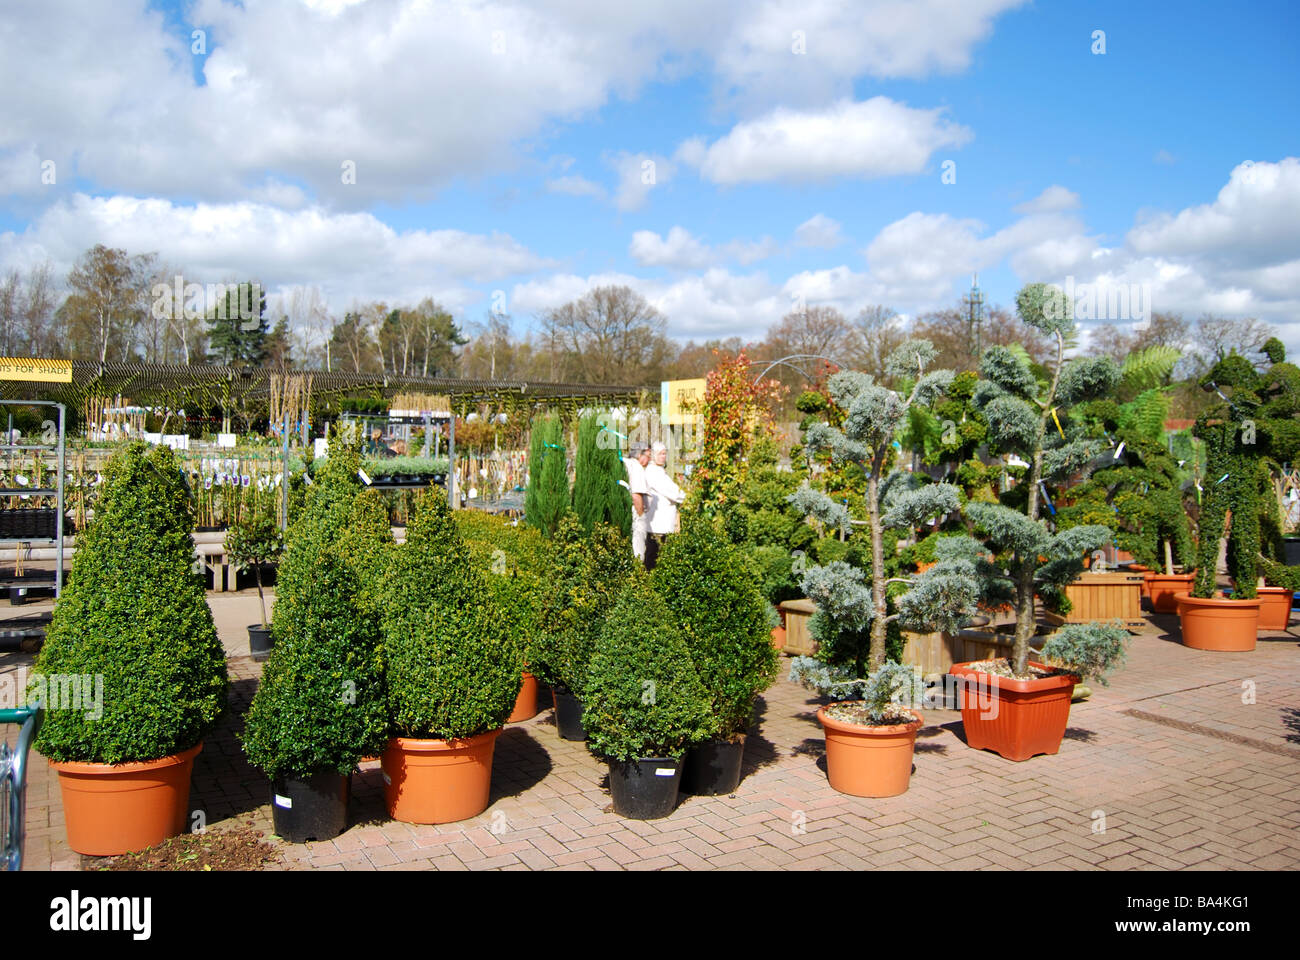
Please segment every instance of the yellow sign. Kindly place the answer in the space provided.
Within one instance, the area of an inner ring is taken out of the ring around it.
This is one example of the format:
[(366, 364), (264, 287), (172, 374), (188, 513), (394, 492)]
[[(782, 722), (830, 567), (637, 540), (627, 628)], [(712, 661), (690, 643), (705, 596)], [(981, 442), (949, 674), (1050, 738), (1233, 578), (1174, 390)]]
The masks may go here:
[(0, 358), (0, 380), (30, 381), (60, 383), (71, 383), (73, 378), (73, 368), (71, 360), (60, 360), (37, 358)]
[(669, 425), (696, 424), (702, 415), (699, 411), (706, 390), (706, 380), (702, 378), (661, 382), (661, 423)]

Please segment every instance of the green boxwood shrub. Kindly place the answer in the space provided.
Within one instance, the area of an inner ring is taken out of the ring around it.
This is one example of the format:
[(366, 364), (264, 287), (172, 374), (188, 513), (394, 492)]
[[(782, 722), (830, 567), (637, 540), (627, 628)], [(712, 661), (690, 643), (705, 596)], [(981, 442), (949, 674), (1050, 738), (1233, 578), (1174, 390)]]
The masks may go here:
[(425, 491), (418, 498), (405, 543), (393, 551), (387, 579), (382, 624), (391, 731), (402, 737), (445, 739), (466, 738), (501, 728), (512, 710), (522, 684), (523, 648), (502, 616), (478, 566), (458, 532), (449, 506), (441, 491)]
[(748, 730), (755, 697), (776, 679), (778, 655), (772, 644), (767, 603), (738, 549), (723, 539), (704, 515), (684, 517), (680, 534), (669, 537), (651, 577), (653, 585), (677, 619), (694, 665), (711, 703), (710, 707), (718, 738), (729, 739)]
[(58, 602), (33, 674), (52, 684), (57, 678), (84, 677), (102, 686), (102, 717), (99, 709), (48, 709), (35, 747), (51, 760), (108, 763), (149, 761), (190, 749), (209, 731), (224, 707), (228, 685), (225, 658), (199, 576), (194, 575), (193, 512), (192, 496), (176, 456), (169, 448), (133, 442), (120, 449), (105, 466), (103, 491), (94, 522), (79, 536), (68, 585)]
[(326, 551), (316, 554), (309, 581), (293, 585), (295, 603), (276, 610), (281, 638), (273, 649), (247, 716), (243, 744), (250, 761), (273, 779), (282, 776), (304, 779), (323, 772), (349, 773), (362, 758), (380, 753), (387, 738), (387, 715), (379, 648), (379, 620), (376, 611), (358, 603), (359, 578), (336, 552)]
[(248, 714), (243, 739), (249, 760), (273, 778), (280, 776), (306, 778), (325, 771), (349, 772), (361, 758), (378, 753), (386, 739), (387, 722), (379, 628), (379, 590), (392, 537), (382, 499), (375, 491), (365, 489), (355, 472), (360, 460), (357, 448), (338, 445), (307, 496), (304, 510), (291, 527), (279, 577), (272, 626), (276, 640)]
[(510, 633), (522, 647), (526, 670), (541, 657), (537, 641), (545, 598), (552, 587), (553, 568), (550, 559), (550, 546), (535, 528), (513, 524), (498, 516), (475, 510), (454, 511), (457, 527), (473, 560), (485, 575), (484, 580), (492, 594), (500, 615), (509, 626)]
[(624, 762), (647, 758), (680, 758), (691, 744), (711, 737), (714, 726), (709, 710), (710, 699), (695, 670), (681, 630), (667, 604), (653, 589), (644, 575), (637, 575), (624, 589), (605, 620), (596, 644), (583, 696), (585, 706), (583, 722), (591, 752), (609, 761)]
[(535, 662), (530, 661), (532, 672), (546, 683), (561, 686), (577, 694), (585, 685), (590, 658), (605, 616), (638, 566), (627, 539), (607, 524), (596, 524), (587, 536), (575, 514), (568, 512), (558, 522), (552, 543), (554, 550), (554, 572), (542, 606)]

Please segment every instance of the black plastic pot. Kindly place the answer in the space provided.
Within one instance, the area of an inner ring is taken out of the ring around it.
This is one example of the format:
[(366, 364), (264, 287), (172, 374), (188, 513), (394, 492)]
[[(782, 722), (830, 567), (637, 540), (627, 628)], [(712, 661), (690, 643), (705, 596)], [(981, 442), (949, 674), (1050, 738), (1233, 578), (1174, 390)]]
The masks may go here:
[(1284, 563), (1289, 566), (1300, 565), (1300, 538), (1288, 537), (1283, 538), (1284, 558)]
[(609, 783), (614, 812), (629, 819), (645, 820), (660, 819), (670, 815), (677, 804), (681, 774), (681, 764), (677, 759), (643, 758), (637, 761), (610, 764)]
[(268, 657), (273, 646), (270, 628), (263, 628), (260, 624), (248, 625), (250, 654), (254, 660), (263, 661)]
[(328, 771), (303, 780), (284, 777), (274, 780), (271, 787), (274, 832), (287, 841), (297, 843), (332, 840), (346, 829), (351, 776)]
[(561, 739), (575, 741), (584, 741), (588, 738), (581, 721), (585, 706), (582, 701), (562, 687), (557, 686), (552, 689), (555, 708), (555, 722)]
[(682, 792), (694, 795), (712, 796), (733, 793), (740, 783), (744, 744), (743, 736), (734, 741), (711, 740), (692, 746), (685, 754), (680, 788)]

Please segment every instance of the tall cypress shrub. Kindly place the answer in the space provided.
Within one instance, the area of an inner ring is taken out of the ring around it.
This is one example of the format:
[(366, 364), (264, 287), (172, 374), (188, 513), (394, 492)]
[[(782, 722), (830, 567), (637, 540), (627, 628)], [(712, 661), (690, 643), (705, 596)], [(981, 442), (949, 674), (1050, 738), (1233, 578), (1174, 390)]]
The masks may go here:
[(33, 673), (40, 678), (89, 677), (94, 688), (102, 681), (102, 700), (97, 709), (48, 709), (35, 747), (50, 760), (115, 764), (154, 760), (193, 748), (212, 727), (225, 704), (228, 681), (223, 647), (218, 639), (201, 580), (192, 570), (194, 559), (192, 494), (171, 449), (135, 442), (118, 451), (105, 467), (103, 492), (94, 520), (79, 537), (68, 584), (57, 604)]
[(568, 507), (570, 498), (568, 483), (566, 451), (563, 435), (563, 422), (557, 414), (547, 414), (534, 418), (530, 446), (529, 483), (525, 496), (525, 520), (548, 537), (552, 536), (561, 516)]
[(591, 414), (580, 419), (578, 430), (578, 441), (572, 502), (573, 508), (586, 530), (590, 531), (596, 523), (607, 523), (618, 529), (626, 536), (631, 532), (631, 500), (629, 491), (618, 482), (627, 480), (627, 472), (618, 451), (615, 435), (604, 427), (599, 415)]

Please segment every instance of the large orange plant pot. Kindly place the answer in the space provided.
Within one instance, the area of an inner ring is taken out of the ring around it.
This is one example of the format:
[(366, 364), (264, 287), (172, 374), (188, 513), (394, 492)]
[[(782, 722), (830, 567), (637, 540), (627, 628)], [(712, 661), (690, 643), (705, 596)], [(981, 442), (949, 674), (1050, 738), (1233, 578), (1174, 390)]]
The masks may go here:
[(818, 718), (824, 727), (828, 778), (832, 788), (841, 793), (861, 797), (879, 798), (896, 796), (905, 792), (909, 784), (917, 732), (923, 725), (922, 715), (912, 710), (914, 721), (903, 724), (867, 726), (841, 721), (828, 716), (824, 707), (818, 711)]
[(1184, 593), (1177, 595), (1183, 645), (1195, 649), (1223, 652), (1247, 652), (1255, 649), (1259, 615), (1261, 605), (1259, 599), (1197, 598)]
[(525, 671), (523, 675), (523, 681), (513, 711), (507, 719), (506, 723), (515, 723), (528, 720), (536, 716), (539, 711), (538, 696), (538, 684), (536, 678), (531, 674)]
[(385, 798), (390, 816), (395, 820), (410, 823), (436, 824), (460, 821), (477, 815), (488, 807), (494, 746), (500, 730), (494, 730), (465, 739), (447, 741), (400, 738), (391, 739), (380, 760), (385, 784)]
[(774, 648), (779, 651), (785, 647), (786, 641), (786, 629), (783, 625), (771, 629), (771, 638)]
[(58, 774), (66, 821), (68, 844), (77, 853), (94, 856), (112, 856), (142, 850), (186, 831), (193, 759), (202, 749), (201, 743), (186, 751), (151, 761), (115, 764), (50, 761), (50, 765)]
[(1195, 574), (1166, 574), (1153, 572), (1145, 578), (1153, 610), (1163, 613), (1176, 613), (1178, 609), (1175, 596), (1180, 593), (1190, 593)]
[[(1022, 680), (1006, 678), (971, 669), (969, 662), (952, 665), (948, 673), (959, 678), (959, 691), (963, 725), (968, 745), (974, 748), (990, 750), (1009, 760), (1023, 761), (1039, 754), (1056, 754), (1059, 750), (1068, 722), (1071, 701), (1077, 677), (1068, 675)], [(1042, 669), (1052, 669), (1030, 660), (1030, 666)]]
[(1291, 590), (1281, 587), (1262, 587), (1257, 590), (1260, 603), (1260, 610), (1257, 626), (1258, 630), (1281, 631), (1288, 629), (1292, 606), (1293, 594)]

